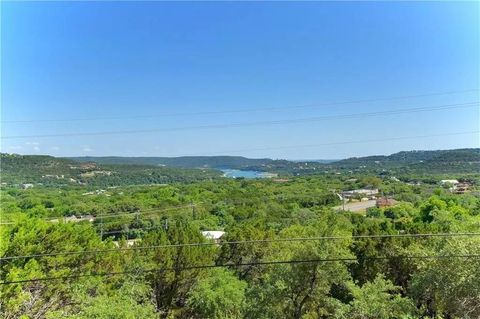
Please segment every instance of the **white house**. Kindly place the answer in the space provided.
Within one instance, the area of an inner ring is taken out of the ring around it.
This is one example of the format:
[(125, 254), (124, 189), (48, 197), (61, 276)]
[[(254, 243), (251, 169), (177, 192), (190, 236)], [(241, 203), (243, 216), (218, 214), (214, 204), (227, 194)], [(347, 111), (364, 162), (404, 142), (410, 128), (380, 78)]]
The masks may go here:
[(441, 180), (440, 182), (442, 185), (447, 184), (455, 185), (459, 183), (459, 181), (457, 180), (451, 179), (453, 180)]
[(202, 231), (202, 235), (206, 238), (208, 239), (212, 239), (216, 242), (220, 240), (220, 238), (226, 233), (223, 231)]

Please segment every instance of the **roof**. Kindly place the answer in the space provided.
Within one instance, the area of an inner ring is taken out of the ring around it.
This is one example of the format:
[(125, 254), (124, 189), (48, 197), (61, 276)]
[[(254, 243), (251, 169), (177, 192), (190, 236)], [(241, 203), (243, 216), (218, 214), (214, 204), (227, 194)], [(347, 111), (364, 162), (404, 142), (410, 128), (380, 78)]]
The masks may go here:
[(457, 180), (453, 179), (451, 180), (441, 180), (440, 182), (443, 184), (448, 183), (453, 184), (457, 184), (460, 182)]
[(378, 189), (354, 189), (356, 190), (344, 191), (343, 190), (343, 194), (349, 195), (350, 194), (366, 194), (371, 195), (376, 194), (378, 193)]
[(221, 238), (225, 233), (224, 231), (202, 231), (202, 235), (206, 238), (208, 239), (212, 239), (216, 240)]

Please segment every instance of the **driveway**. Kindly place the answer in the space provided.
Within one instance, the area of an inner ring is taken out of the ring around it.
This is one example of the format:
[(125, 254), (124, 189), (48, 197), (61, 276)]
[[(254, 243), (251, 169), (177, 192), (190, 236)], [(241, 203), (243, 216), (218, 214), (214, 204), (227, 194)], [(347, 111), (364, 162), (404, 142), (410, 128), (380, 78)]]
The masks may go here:
[[(345, 208), (344, 208), (346, 211), (357, 212), (365, 211), (368, 208), (377, 206), (376, 205), (376, 200), (369, 200), (367, 201), (359, 202), (347, 203), (345, 204)], [(343, 209), (343, 205), (338, 206), (334, 207), (334, 209), (338, 211)]]

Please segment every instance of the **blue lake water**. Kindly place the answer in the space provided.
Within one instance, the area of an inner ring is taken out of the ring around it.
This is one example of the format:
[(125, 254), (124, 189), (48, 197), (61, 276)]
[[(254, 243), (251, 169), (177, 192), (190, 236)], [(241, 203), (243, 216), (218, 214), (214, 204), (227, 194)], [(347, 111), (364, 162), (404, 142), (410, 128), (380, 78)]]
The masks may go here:
[(221, 171), (224, 172), (224, 176), (226, 177), (233, 178), (244, 178), (248, 179), (261, 178), (268, 178), (276, 176), (269, 173), (264, 172), (249, 170), (225, 169), (222, 169)]

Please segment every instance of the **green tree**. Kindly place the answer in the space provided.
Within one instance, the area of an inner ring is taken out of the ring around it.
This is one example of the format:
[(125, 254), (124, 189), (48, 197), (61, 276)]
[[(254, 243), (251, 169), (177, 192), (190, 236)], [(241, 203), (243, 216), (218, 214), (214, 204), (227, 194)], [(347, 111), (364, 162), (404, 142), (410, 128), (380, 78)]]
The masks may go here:
[(155, 308), (150, 299), (150, 288), (143, 283), (130, 280), (120, 283), (120, 287), (116, 287), (113, 289), (102, 283), (100, 279), (96, 278), (95, 280), (79, 283), (75, 285), (71, 304), (66, 306), (59, 310), (45, 314), (47, 319), (58, 319), (62, 318), (77, 319), (115, 319), (119, 318), (132, 319), (154, 319), (158, 318)]
[(401, 288), (395, 285), (390, 281), (384, 279), (382, 275), (378, 275), (372, 282), (368, 282), (360, 286), (354, 285), (352, 282), (349, 286), (353, 300), (350, 304), (351, 307), (348, 313), (348, 318), (359, 319), (390, 319), (405, 318), (409, 315), (415, 313), (415, 309), (413, 301), (408, 298), (404, 297), (399, 293)]
[[(410, 291), (412, 298), (421, 302), (426, 316), (443, 316), (455, 318), (480, 318), (480, 260), (477, 258), (451, 258), (424, 260), (418, 262), (418, 271), (412, 276)], [(437, 255), (443, 256), (456, 255), (474, 255), (478, 256), (480, 253), (480, 239), (476, 238), (458, 238), (449, 240), (444, 247), (438, 250)]]
[[(312, 260), (312, 262), (278, 264), (264, 267), (262, 277), (251, 285), (247, 295), (249, 300), (247, 318), (295, 318), (310, 317), (314, 318), (332, 316), (337, 313), (341, 307), (340, 297), (335, 295), (336, 288), (344, 286), (350, 279), (345, 262), (315, 262), (319, 259), (339, 258), (352, 258), (349, 247), (351, 241), (347, 239), (335, 241), (305, 241), (279, 242), (272, 244), (271, 253), (267, 260), (276, 261), (285, 261)], [(348, 235), (349, 225), (340, 215), (326, 214), (315, 223), (307, 226), (295, 225), (284, 230), (279, 234), (281, 238), (291, 238), (342, 235)]]
[[(152, 286), (156, 307), (162, 318), (167, 318), (174, 307), (184, 306), (188, 295), (191, 289), (199, 279), (203, 278), (207, 270), (194, 267), (214, 264), (214, 259), (216, 252), (216, 247), (212, 246), (181, 246), (179, 247), (172, 247), (160, 248), (149, 252), (141, 251), (137, 251), (131, 256), (132, 260), (143, 260), (143, 265), (139, 266), (150, 270), (155, 269), (156, 271), (149, 272), (146, 279)], [(202, 235), (198, 228), (191, 224), (186, 219), (180, 218), (181, 219), (169, 221), (168, 229), (158, 230), (147, 235), (142, 242), (142, 245), (148, 246), (171, 245), (195, 243), (200, 243), (208, 241)]]
[(189, 313), (192, 318), (230, 319), (237, 318), (241, 318), (245, 300), (245, 291), (247, 284), (239, 279), (232, 273), (224, 269), (212, 269), (207, 277), (199, 280), (192, 289), (187, 300), (187, 308)]

